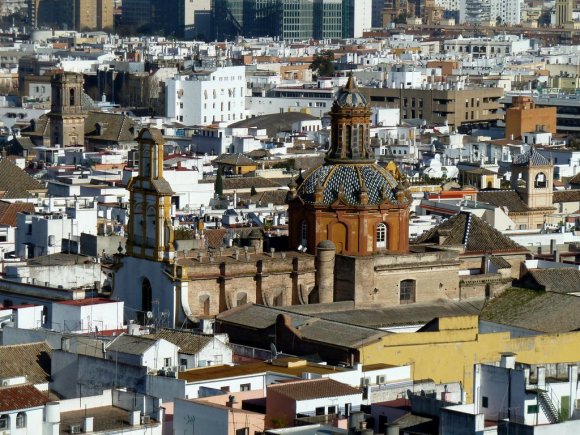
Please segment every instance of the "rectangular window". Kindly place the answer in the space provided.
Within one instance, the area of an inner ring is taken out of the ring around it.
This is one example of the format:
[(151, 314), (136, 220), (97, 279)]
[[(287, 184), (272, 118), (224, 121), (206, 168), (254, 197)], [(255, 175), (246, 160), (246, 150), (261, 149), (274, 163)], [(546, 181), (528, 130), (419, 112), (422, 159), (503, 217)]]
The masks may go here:
[(336, 406), (329, 406), (328, 409), (328, 414), (336, 414)]
[(400, 304), (406, 304), (415, 302), (415, 292), (416, 280), (404, 280), (400, 282)]
[(245, 383), (247, 384), (241, 384), (240, 387), (240, 391), (250, 391), (251, 387), (251, 384), (249, 383)]
[(537, 414), (538, 412), (538, 405), (528, 405), (527, 408), (527, 413), (530, 414)]
[(484, 396), (482, 396), (482, 407), (484, 408), (488, 408), (488, 397)]
[(228, 386), (224, 386), (220, 388), (221, 391), (225, 393), (229, 393), (230, 391), (230, 387)]
[(237, 429), (235, 433), (235, 435), (249, 435), (249, 428), (247, 427), (245, 428)]
[(164, 367), (170, 367), (172, 362), (172, 358), (164, 358)]
[(325, 407), (317, 407), (315, 410), (315, 415), (319, 416), (321, 415), (325, 415)]

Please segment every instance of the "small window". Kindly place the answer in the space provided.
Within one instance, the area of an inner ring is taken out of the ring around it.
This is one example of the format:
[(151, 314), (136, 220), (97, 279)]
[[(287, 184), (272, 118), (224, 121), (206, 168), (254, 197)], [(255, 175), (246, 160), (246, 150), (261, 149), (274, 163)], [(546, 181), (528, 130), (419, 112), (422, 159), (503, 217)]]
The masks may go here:
[(16, 428), (26, 428), (26, 413), (22, 412), (19, 412), (16, 417)]
[(10, 419), (9, 415), (5, 414), (0, 416), (0, 430), (5, 430), (9, 429), (9, 419)]
[(249, 383), (245, 383), (247, 384), (241, 384), (240, 387), (240, 391), (250, 391), (251, 387), (251, 384)]
[(236, 429), (235, 435), (249, 435), (249, 429), (248, 427), (244, 427), (246, 428)]
[(325, 415), (325, 407), (317, 407), (315, 410), (315, 414), (316, 416)]
[(528, 405), (527, 408), (527, 413), (530, 414), (538, 414), (538, 405)]
[(336, 414), (336, 406), (329, 406), (328, 409), (328, 414)]
[(308, 225), (307, 221), (303, 220), (301, 224), (301, 244), (305, 245), (307, 243), (308, 233)]
[(387, 226), (383, 223), (379, 223), (377, 227), (376, 234), (376, 245), (378, 249), (383, 249), (387, 247)]
[(172, 363), (172, 358), (164, 358), (164, 367), (170, 367)]
[(187, 367), (187, 359), (181, 358), (180, 361), (180, 365), (185, 367), (186, 369)]
[(482, 407), (484, 408), (488, 408), (488, 397), (484, 396), (482, 396)]
[(402, 304), (415, 303), (416, 280), (404, 280), (400, 282), (400, 303)]
[(229, 393), (230, 391), (230, 387), (228, 386), (224, 386), (220, 388), (221, 391), (225, 393)]

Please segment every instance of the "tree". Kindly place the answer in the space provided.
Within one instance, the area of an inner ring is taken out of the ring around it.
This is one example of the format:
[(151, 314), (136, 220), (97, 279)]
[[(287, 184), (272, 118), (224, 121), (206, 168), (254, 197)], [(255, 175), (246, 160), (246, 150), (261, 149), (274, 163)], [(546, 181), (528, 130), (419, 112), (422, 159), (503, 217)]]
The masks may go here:
[(215, 181), (214, 185), (214, 189), (215, 193), (219, 196), (223, 196), (223, 178), (222, 171), (221, 167), (218, 171)]
[(313, 61), (309, 68), (314, 71), (320, 76), (332, 76), (334, 73), (334, 67), (333, 63), (334, 59), (334, 53), (330, 50), (324, 50), (319, 53), (314, 55)]

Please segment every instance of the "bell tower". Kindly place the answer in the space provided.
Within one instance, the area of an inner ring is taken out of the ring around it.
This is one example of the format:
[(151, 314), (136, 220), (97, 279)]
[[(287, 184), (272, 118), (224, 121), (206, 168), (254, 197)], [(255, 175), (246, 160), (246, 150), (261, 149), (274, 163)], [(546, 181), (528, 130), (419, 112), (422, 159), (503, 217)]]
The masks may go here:
[(173, 229), (171, 221), (171, 200), (173, 192), (169, 184), (163, 177), (163, 149), (164, 141), (160, 131), (153, 128), (144, 128), (139, 134), (137, 140), (139, 144), (139, 174), (130, 181), (128, 189), (130, 193), (130, 215), (128, 229), (128, 238), (126, 248), (127, 255), (162, 262), (172, 262), (174, 258), (173, 237)]
[(81, 74), (66, 72), (62, 72), (52, 76), (51, 81), (51, 110), (48, 115), (50, 119), (50, 146), (60, 145), (64, 147), (78, 145), (84, 145), (84, 129), (85, 119), (87, 115), (82, 106), (81, 97), (83, 90), (83, 78)]
[(520, 196), (525, 203), (531, 208), (553, 208), (553, 178), (554, 166), (552, 162), (531, 147), (527, 152), (515, 157), (512, 163), (511, 180), (512, 187)]

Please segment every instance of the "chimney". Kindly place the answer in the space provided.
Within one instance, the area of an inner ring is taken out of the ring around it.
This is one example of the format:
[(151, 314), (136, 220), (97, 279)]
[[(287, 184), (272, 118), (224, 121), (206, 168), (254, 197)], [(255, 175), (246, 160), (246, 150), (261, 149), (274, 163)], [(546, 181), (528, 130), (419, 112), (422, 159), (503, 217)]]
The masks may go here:
[(501, 356), (500, 363), (500, 367), (510, 369), (515, 369), (515, 358), (516, 354), (508, 352), (506, 353), (502, 353)]

